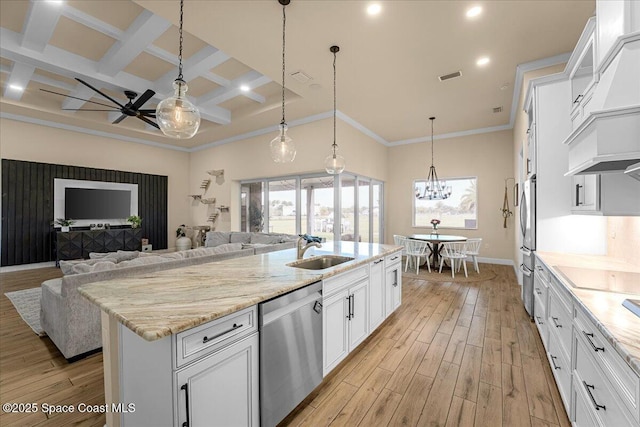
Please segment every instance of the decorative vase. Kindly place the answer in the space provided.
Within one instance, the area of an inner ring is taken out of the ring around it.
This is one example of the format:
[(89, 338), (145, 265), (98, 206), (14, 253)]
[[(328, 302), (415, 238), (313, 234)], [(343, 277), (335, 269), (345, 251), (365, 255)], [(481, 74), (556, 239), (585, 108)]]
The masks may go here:
[(61, 232), (69, 232), (70, 230), (70, 226), (61, 226)]
[(191, 249), (192, 242), (191, 239), (185, 236), (181, 236), (183, 237), (179, 237), (176, 241), (176, 249), (179, 251), (183, 251)]
[(435, 225), (432, 225), (432, 233), (430, 234), (438, 235), (437, 225), (433, 224)]

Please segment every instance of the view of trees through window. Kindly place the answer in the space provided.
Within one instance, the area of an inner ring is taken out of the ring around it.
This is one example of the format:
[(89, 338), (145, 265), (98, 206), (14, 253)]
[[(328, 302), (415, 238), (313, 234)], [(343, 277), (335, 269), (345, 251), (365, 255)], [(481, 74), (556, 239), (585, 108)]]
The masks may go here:
[[(440, 200), (420, 200), (414, 197), (413, 222), (413, 227), (426, 227), (431, 228), (431, 219), (437, 219), (441, 221), (439, 228), (448, 228), (477, 229), (477, 177), (464, 177), (462, 178), (447, 178), (446, 183), (452, 187), (452, 194), (448, 199)], [(415, 180), (413, 191), (422, 193), (427, 180)]]

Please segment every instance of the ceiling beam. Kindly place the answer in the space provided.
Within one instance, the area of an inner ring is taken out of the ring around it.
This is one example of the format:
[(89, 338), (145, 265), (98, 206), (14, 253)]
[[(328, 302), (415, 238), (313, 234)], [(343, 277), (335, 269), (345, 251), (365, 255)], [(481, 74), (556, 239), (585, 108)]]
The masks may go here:
[[(198, 98), (198, 105), (206, 106), (211, 105), (216, 105), (238, 96), (242, 95), (261, 103), (265, 103), (265, 98), (251, 90), (270, 82), (272, 80), (256, 71), (251, 71), (235, 79), (234, 79), (228, 87), (221, 87)], [(250, 88), (250, 92), (244, 92), (240, 90), (240, 85), (246, 85)]]
[(31, 0), (29, 10), (23, 25), (24, 29), (21, 44), (23, 47), (40, 52), (42, 52), (48, 43), (57, 25), (60, 15), (64, 5), (55, 4), (50, 2), (37, 1)]
[(98, 66), (98, 72), (112, 76), (126, 67), (149, 45), (166, 31), (172, 25), (163, 18), (148, 11), (144, 10), (134, 21), (124, 33), (118, 42), (113, 44), (107, 53), (102, 57)]
[[(70, 91), (71, 92), (67, 95), (75, 97), (73, 98), (68, 97), (63, 101), (62, 106), (63, 109), (78, 109), (83, 108), (86, 102), (79, 99), (74, 98), (80, 98), (88, 100), (97, 94), (92, 90), (86, 86), (79, 83)], [(93, 105), (97, 108), (100, 106)]]
[[(211, 46), (207, 46), (202, 49), (183, 62), (183, 78), (187, 83), (191, 80), (225, 62), (231, 58), (223, 52)], [(172, 88), (172, 82), (177, 78), (176, 70), (172, 70), (154, 82), (158, 87), (167, 88)]]
[(7, 80), (4, 92), (4, 97), (14, 100), (19, 101), (24, 93), (35, 70), (35, 67), (15, 62), (14, 61), (11, 71)]

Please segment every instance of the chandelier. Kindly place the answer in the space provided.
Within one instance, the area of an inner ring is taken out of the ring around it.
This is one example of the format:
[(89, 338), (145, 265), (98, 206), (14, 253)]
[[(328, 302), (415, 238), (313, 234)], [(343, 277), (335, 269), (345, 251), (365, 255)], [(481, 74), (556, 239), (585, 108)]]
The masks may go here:
[(277, 163), (290, 163), (295, 159), (296, 153), (295, 144), (287, 134), (288, 129), (285, 118), (285, 43), (286, 15), (285, 8), (290, 2), (290, 0), (277, 0), (282, 6), (283, 21), (282, 32), (282, 119), (279, 125), (279, 133), (270, 143), (270, 148), (272, 160)]
[(196, 107), (187, 99), (186, 94), (188, 87), (183, 78), (182, 54), (183, 48), (183, 0), (180, 0), (180, 7), (179, 46), (179, 73), (173, 85), (175, 91), (173, 96), (165, 99), (158, 104), (156, 108), (156, 118), (161, 131), (167, 136), (180, 139), (193, 137), (197, 132), (201, 120), (200, 113)]
[(333, 99), (334, 103), (333, 108), (333, 135), (332, 154), (326, 157), (325, 162), (325, 169), (329, 175), (338, 175), (344, 171), (346, 162), (343, 156), (337, 154), (338, 146), (336, 142), (336, 55), (339, 51), (339, 47), (334, 45), (330, 47), (330, 50), (333, 54)]
[(439, 179), (434, 165), (433, 136), (433, 130), (435, 117), (430, 117), (431, 125), (431, 164), (425, 186), (423, 191), (421, 193), (420, 189), (416, 188), (416, 198), (420, 200), (426, 199), (427, 200), (443, 200), (449, 198), (452, 193), (452, 187), (447, 185), (446, 181)]

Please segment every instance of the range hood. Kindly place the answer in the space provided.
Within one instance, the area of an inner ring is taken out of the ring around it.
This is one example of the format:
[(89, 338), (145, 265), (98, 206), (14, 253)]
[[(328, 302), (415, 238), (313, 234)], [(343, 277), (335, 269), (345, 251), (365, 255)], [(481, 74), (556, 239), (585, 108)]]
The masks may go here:
[(623, 173), (628, 176), (640, 181), (640, 162), (638, 162), (626, 168), (625, 172)]
[(640, 105), (629, 106), (591, 112), (588, 117), (575, 129), (563, 143), (569, 146), (569, 170), (564, 176), (570, 176), (584, 174), (596, 174), (614, 172), (624, 172), (630, 166), (640, 162)]

